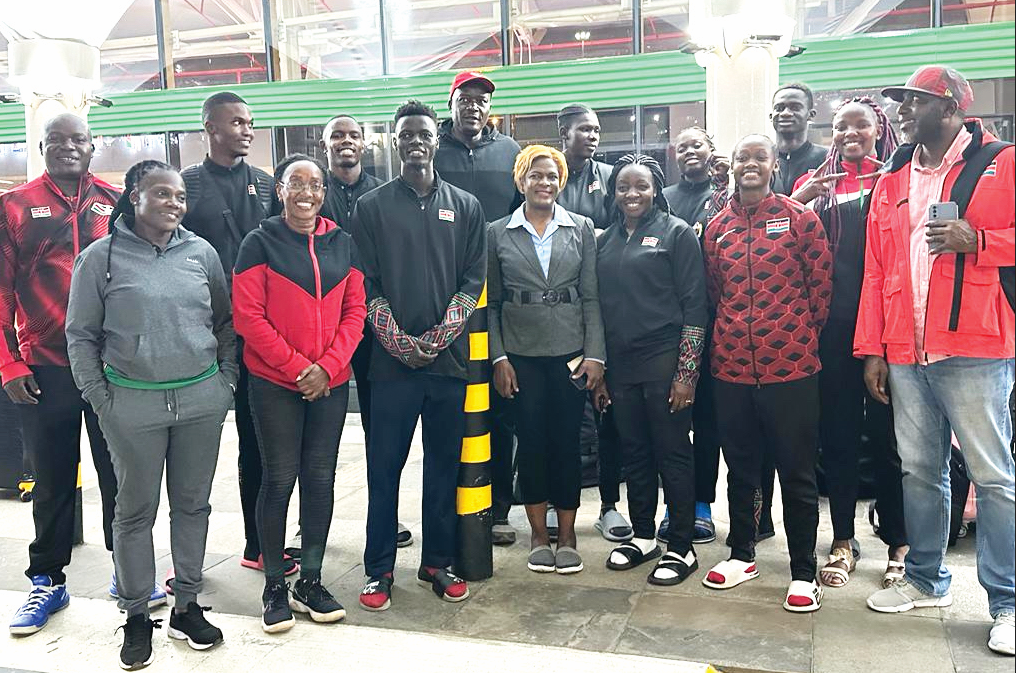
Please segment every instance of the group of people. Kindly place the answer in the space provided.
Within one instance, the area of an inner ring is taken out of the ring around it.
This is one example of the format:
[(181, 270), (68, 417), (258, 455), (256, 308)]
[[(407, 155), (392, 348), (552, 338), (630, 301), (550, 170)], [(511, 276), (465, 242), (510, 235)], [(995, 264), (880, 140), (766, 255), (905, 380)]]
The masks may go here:
[[(1013, 149), (964, 116), (974, 96), (962, 74), (931, 65), (882, 93), (898, 102), (902, 146), (884, 110), (869, 96), (846, 100), (834, 111), (830, 149), (807, 141), (816, 106), (808, 86), (788, 83), (775, 93), (771, 118), (776, 138), (749, 134), (724, 157), (703, 128), (686, 128), (673, 142), (680, 179), (668, 187), (661, 164), (645, 154), (625, 154), (611, 166), (594, 160), (601, 129), (594, 109), (575, 103), (558, 113), (562, 148), (518, 144), (488, 122), (495, 82), (481, 72), (460, 72), (451, 83), (446, 122), (419, 100), (406, 101), (395, 113), (393, 143), (401, 162), (399, 176), (385, 185), (362, 169), (363, 131), (355, 119), (341, 114), (326, 122), (321, 143), (327, 166), (304, 154), (286, 157), (271, 176), (245, 162), (254, 137), (252, 110), (233, 92), (214, 93), (202, 107), (209, 156), (185, 171), (145, 160), (127, 171), (122, 192), (90, 174), (91, 134), (81, 118), (61, 114), (45, 126), (43, 176), (0, 196), (0, 320), (5, 340), (0, 366), (4, 389), (22, 411), (25, 440), (38, 479), (33, 510), (37, 535), (29, 549), (32, 592), (9, 626), (13, 635), (36, 633), (69, 601), (64, 570), (69, 561), (80, 422), (84, 416), (102, 495), (105, 540), (115, 566), (110, 591), (127, 615), (119, 663), (130, 670), (152, 662), (152, 609), (175, 595), (167, 633), (201, 650), (223, 641), (199, 602), (211, 488), (226, 411), (234, 405), (239, 441), (239, 484), (247, 543), (240, 564), (263, 571), (262, 628), (271, 634), (293, 628), (297, 611), (317, 622), (338, 622), (346, 611), (320, 580), (332, 514), (334, 475), (353, 374), (366, 438), (368, 513), (361, 608), (374, 612), (391, 607), (397, 548), (413, 541), (397, 519), (400, 479), (418, 421), (423, 439), (423, 546), (417, 580), (447, 602), (467, 600), (469, 586), (451, 570), (456, 557), (456, 482), (465, 422), (469, 318), (487, 292), (492, 414), (493, 543), (513, 544), (517, 533), (508, 520), (516, 479), (531, 531), (528, 569), (567, 575), (584, 570), (574, 525), (582, 486), (582, 435), (597, 438), (601, 508), (595, 528), (616, 545), (604, 563), (619, 572), (653, 561), (648, 583), (675, 586), (699, 570), (695, 547), (717, 537), (711, 514), (721, 451), (728, 471), (730, 557), (702, 574), (703, 585), (723, 591), (759, 576), (755, 544), (774, 535), (770, 511), (775, 472), (780, 480), (792, 577), (782, 607), (796, 613), (820, 609), (824, 588), (847, 584), (861, 552), (853, 536), (862, 434), (874, 445), (879, 534), (889, 550), (881, 587), (866, 603), (880, 613), (951, 604), (945, 555), (949, 451), (956, 440), (978, 495), (978, 571), (991, 611), (990, 649), (1014, 654), (1013, 432), (1007, 404), (1013, 385)], [(152, 534), (164, 473), (170, 504), (173, 569), (163, 586), (156, 582)], [(826, 563), (818, 567), (818, 467), (823, 468), (834, 531)], [(286, 512), (298, 480), (300, 543), (286, 545)], [(616, 509), (623, 476), (631, 524)], [(667, 513), (656, 527), (660, 484)]]

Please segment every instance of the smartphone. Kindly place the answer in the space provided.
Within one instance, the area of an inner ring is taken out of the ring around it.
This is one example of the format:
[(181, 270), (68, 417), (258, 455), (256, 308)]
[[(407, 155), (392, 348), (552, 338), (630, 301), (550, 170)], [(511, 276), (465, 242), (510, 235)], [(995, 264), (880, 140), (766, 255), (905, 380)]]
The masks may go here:
[[(570, 374), (573, 375), (584, 360), (584, 355), (579, 355), (567, 362), (567, 366)], [(588, 376), (585, 374), (578, 378), (572, 378), (570, 375), (569, 379), (576, 388), (580, 390), (585, 390), (587, 384)]]
[(948, 201), (946, 202), (933, 203), (929, 205), (928, 214), (928, 221), (954, 220), (959, 219), (958, 207), (955, 202)]

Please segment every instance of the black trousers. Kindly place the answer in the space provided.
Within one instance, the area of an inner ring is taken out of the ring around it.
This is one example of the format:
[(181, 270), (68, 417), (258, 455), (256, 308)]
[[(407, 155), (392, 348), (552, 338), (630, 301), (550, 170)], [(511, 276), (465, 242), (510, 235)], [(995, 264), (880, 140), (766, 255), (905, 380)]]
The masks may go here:
[(599, 415), (598, 432), (598, 450), (597, 454), (598, 482), (601, 504), (615, 505), (620, 499), (620, 484), (622, 480), (622, 450), (620, 438), (612, 407), (608, 407), (604, 413)]
[(492, 494), (492, 515), (494, 523), (506, 520), (514, 500), (514, 484), (515, 420), (514, 401), (502, 397), (490, 384), (490, 427), (491, 459), (490, 463)]
[(401, 474), (407, 460), (411, 441), (418, 420), (422, 418), (423, 462), (423, 536), (421, 564), (430, 567), (447, 567), (455, 561), (457, 528), (456, 493), (462, 439), (465, 425), (464, 409), (466, 381), (451, 377), (425, 374), (387, 381), (374, 381), (372, 386), (371, 447), (367, 454), (368, 508), (364, 564), (366, 573), (370, 578), (393, 572), (396, 555), (397, 518)]
[(854, 522), (860, 477), (859, 468), (862, 451), (862, 434), (867, 434), (869, 453), (873, 460), (880, 537), (891, 547), (907, 544), (904, 526), (900, 459), (895, 447), (889, 407), (874, 400), (867, 392), (863, 379), (863, 361), (852, 355), (854, 323), (845, 321), (830, 321), (825, 326), (821, 335), (819, 347), (822, 370), (819, 375), (821, 460), (827, 484), (834, 539), (845, 540), (855, 536)]
[(256, 376), (250, 376), (249, 396), (262, 457), (263, 475), (257, 505), (257, 519), (267, 581), (283, 578), (285, 566), (283, 558), (288, 507), (298, 476), (300, 481), (301, 577), (319, 578), (333, 511), (335, 474), (340, 440), (347, 410), (349, 390), (348, 383), (333, 388), (330, 395), (311, 402), (304, 400), (301, 394)]
[(527, 504), (550, 503), (561, 510), (574, 510), (579, 507), (581, 487), (580, 431), (587, 393), (571, 384), (567, 363), (574, 355), (558, 357), (527, 357), (510, 354), (509, 359), (517, 375), (519, 391), (515, 396), (517, 416), (516, 430), (518, 437), (518, 475), (523, 502)]
[(693, 441), (695, 460), (695, 501), (705, 503), (714, 503), (716, 495), (716, 484), (718, 477), (720, 453), (720, 441), (713, 381), (710, 368), (708, 343), (704, 350), (700, 370), (701, 374), (696, 387), (695, 400), (692, 410)]
[(250, 374), (242, 358), (243, 349), (242, 342), (238, 339), (238, 352), (239, 374), (237, 386), (234, 396), (234, 414), (238, 438), (238, 479), (246, 545), (245, 555), (249, 552), (256, 556), (261, 550), (257, 524), (257, 503), (262, 481), (262, 461), (249, 398)]
[(74, 531), (75, 506), (80, 448), (81, 421), (83, 414), (94, 466), (97, 473), (101, 499), (104, 539), (107, 550), (113, 551), (112, 524), (115, 510), (116, 480), (107, 446), (94, 411), (82, 398), (75, 384), (69, 367), (53, 366), (30, 366), (41, 392), (36, 405), (18, 405), (22, 426), (24, 445), (36, 478), (33, 494), (33, 515), (36, 537), (29, 547), (30, 564), (26, 576), (49, 575), (55, 584), (63, 584), (66, 580), (63, 570), (70, 562)]
[(356, 383), (356, 390), (361, 418), (361, 424), (365, 437), (365, 449), (369, 450), (370, 438), (371, 385), (369, 378), (369, 371), (372, 351), (375, 339), (371, 328), (365, 324), (362, 338), (354, 352), (351, 360), (351, 364)]
[(669, 376), (662, 380), (635, 384), (613, 383), (609, 385), (614, 417), (618, 429), (626, 479), (629, 510), (635, 537), (643, 539), (653, 539), (656, 533), (655, 524), (659, 484), (662, 480), (665, 502), (669, 510), (668, 549), (684, 556), (692, 547), (694, 520), (694, 451), (689, 438), (692, 415), (690, 408), (671, 414), (668, 401), (671, 381)]
[(771, 449), (780, 478), (792, 580), (814, 581), (816, 570), (815, 549), (819, 514), (815, 469), (819, 423), (818, 376), (814, 375), (795, 381), (757, 386), (715, 380), (715, 389), (722, 439), (722, 450), (728, 469), (728, 494), (730, 521), (728, 543), (731, 548), (731, 558), (747, 562), (754, 560), (755, 541), (762, 501), (761, 486), (763, 457), (766, 445)]

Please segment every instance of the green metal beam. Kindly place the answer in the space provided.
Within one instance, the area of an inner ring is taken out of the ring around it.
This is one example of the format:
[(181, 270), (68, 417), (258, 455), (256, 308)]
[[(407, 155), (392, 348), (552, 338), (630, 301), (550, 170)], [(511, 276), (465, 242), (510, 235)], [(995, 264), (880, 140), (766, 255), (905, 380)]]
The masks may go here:
[[(446, 109), (450, 72), (432, 72), (408, 76), (391, 76), (362, 80), (309, 80), (126, 93), (112, 96), (114, 108), (92, 108), (89, 119), (95, 135), (115, 135), (200, 130), (200, 103), (214, 91), (229, 89), (249, 101), (259, 126), (315, 125), (341, 110), (363, 121), (387, 121), (400, 103), (413, 96), (435, 106), (440, 113)], [(903, 82), (920, 65), (939, 62), (954, 66), (972, 80), (1015, 76), (1014, 23), (1008, 22), (818, 39), (800, 42), (806, 53), (781, 62), (782, 81), (804, 80), (816, 90), (875, 88)], [(554, 111), (570, 102), (581, 101), (597, 108), (668, 104), (705, 99), (705, 75), (692, 56), (674, 51), (650, 54), (502, 67), (488, 69), (498, 88), (494, 101), (495, 113), (528, 114)], [(0, 142), (24, 141), (23, 107), (15, 104), (0, 105)]]

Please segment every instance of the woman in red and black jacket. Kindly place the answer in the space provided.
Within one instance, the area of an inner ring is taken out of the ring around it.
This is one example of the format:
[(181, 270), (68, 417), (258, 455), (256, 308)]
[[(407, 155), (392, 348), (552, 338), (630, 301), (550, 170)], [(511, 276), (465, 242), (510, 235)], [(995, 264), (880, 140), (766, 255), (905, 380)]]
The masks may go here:
[(772, 193), (771, 185), (777, 159), (777, 146), (766, 136), (754, 135), (742, 139), (733, 150), (731, 167), (736, 190), (728, 205), (708, 223), (704, 242), (707, 288), (716, 312), (711, 352), (722, 449), (728, 471), (731, 558), (716, 565), (702, 582), (710, 588), (727, 589), (759, 576), (753, 554), (760, 508), (763, 447), (772, 451), (780, 478), (792, 577), (783, 608), (795, 612), (810, 612), (820, 608), (821, 590), (816, 580), (815, 548), (818, 522), (818, 496), (815, 477), (819, 414), (818, 397), (818, 337), (828, 314), (831, 291), (832, 260), (824, 230), (818, 216), (790, 198)]
[[(283, 215), (266, 219), (246, 237), (240, 247), (233, 278), (233, 305), (235, 330), (245, 340), (244, 359), (250, 373), (249, 396), (265, 472), (257, 503), (257, 521), (264, 559), (266, 583), (263, 595), (263, 630), (270, 633), (288, 630), (295, 624), (291, 608), (307, 613), (316, 622), (334, 622), (346, 616), (343, 608), (321, 584), (321, 565), (332, 515), (334, 478), (338, 448), (347, 408), (351, 357), (361, 337), (366, 312), (363, 274), (357, 267), (353, 238), (331, 221), (319, 216), (326, 186), (324, 167), (307, 156), (285, 158), (276, 173), (278, 196), (283, 205)], [(302, 535), (301, 576), (292, 591), (291, 602), (284, 574), (283, 552), (287, 509), (297, 477), (301, 483), (300, 516)]]

